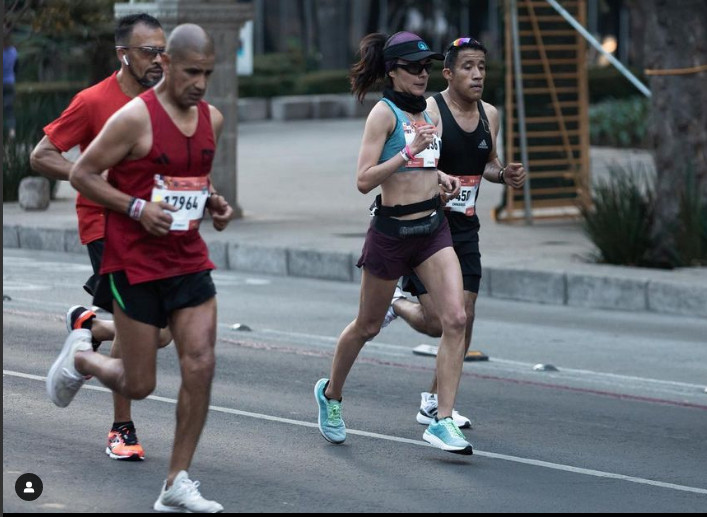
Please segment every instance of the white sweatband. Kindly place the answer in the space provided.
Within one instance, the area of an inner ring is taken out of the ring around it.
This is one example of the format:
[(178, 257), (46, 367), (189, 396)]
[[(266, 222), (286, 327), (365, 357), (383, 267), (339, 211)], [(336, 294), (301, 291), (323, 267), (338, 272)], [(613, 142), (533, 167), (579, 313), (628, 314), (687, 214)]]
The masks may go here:
[(128, 213), (129, 217), (137, 221), (139, 221), (143, 211), (146, 205), (146, 201), (139, 198), (133, 197), (130, 204), (128, 209)]

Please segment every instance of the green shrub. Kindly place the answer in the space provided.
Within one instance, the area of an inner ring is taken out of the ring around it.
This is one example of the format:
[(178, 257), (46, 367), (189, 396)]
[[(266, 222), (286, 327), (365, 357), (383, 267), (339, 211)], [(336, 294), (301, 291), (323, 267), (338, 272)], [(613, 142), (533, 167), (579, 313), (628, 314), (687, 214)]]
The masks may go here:
[(271, 53), (254, 56), (253, 65), (253, 76), (277, 76), (297, 74), (305, 72), (305, 63), (304, 59), (300, 53), (289, 52), (287, 53)]
[(597, 261), (617, 265), (669, 268), (707, 265), (707, 202), (701, 198), (692, 165), (685, 169), (684, 190), (680, 197), (678, 217), (673, 226), (668, 230), (674, 238), (674, 246), (667, 250), (668, 258), (660, 259), (655, 252), (658, 241), (666, 242), (659, 237), (651, 238), (654, 232), (655, 178), (644, 170), (615, 166), (610, 168), (608, 179), (596, 181), (592, 193), (592, 206), (581, 208), (583, 219), (583, 229), (598, 250)]
[(700, 199), (700, 192), (696, 184), (696, 180), (693, 166), (689, 165), (686, 170), (686, 176), (685, 189), (681, 196), (678, 220), (678, 226), (675, 230), (676, 240), (676, 266), (707, 266), (707, 204)]
[(18, 191), (19, 185), (22, 179), (29, 176), (35, 175), (31, 170), (29, 156), (35, 142), (29, 142), (18, 137), (13, 139), (9, 139), (5, 137), (3, 143), (3, 202), (18, 200)]
[(268, 98), (286, 95), (293, 95), (295, 86), (296, 76), (292, 75), (288, 76), (257, 76), (244, 76), (238, 78), (239, 92), (239, 97), (243, 98), (254, 97), (259, 97)]
[[(43, 136), (43, 127), (60, 115), (78, 89), (76, 83), (38, 83), (33, 85), (23, 84), (18, 84), (17, 93), (15, 101), (15, 111), (17, 120), (16, 131), (16, 138), (12, 140), (4, 138), (3, 171), (3, 201), (18, 201), (18, 185), (24, 177), (38, 175), (30, 169), (29, 156), (33, 148)], [(56, 181), (51, 180), (51, 191), (53, 196)]]
[(598, 261), (614, 265), (649, 266), (647, 254), (652, 244), (650, 237), (654, 203), (653, 180), (641, 171), (614, 166), (609, 168), (610, 178), (596, 181), (592, 193), (592, 206), (581, 208), (583, 219), (583, 229), (599, 251)]
[(348, 93), (350, 90), (350, 83), (348, 77), (348, 70), (324, 70), (301, 75), (298, 79), (295, 90), (299, 94), (317, 94), (340, 93)]
[(598, 145), (614, 147), (647, 147), (648, 121), (650, 107), (649, 100), (641, 96), (636, 96), (624, 99), (608, 99), (589, 107), (590, 139), (591, 145)]

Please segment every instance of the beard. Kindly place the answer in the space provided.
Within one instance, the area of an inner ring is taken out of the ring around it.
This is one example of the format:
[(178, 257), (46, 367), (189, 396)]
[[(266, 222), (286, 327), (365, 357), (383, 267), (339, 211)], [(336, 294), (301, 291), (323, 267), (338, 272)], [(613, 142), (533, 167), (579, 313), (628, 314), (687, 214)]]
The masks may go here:
[(138, 76), (133, 69), (132, 66), (127, 66), (128, 70), (134, 78), (142, 87), (146, 88), (150, 88), (156, 85), (162, 78), (162, 74), (160, 74), (154, 79), (149, 79), (147, 73), (142, 76)]
[(142, 86), (146, 88), (150, 88), (154, 86), (161, 80), (161, 76), (153, 80), (147, 78), (147, 76), (144, 76), (140, 78), (136, 77), (137, 82)]

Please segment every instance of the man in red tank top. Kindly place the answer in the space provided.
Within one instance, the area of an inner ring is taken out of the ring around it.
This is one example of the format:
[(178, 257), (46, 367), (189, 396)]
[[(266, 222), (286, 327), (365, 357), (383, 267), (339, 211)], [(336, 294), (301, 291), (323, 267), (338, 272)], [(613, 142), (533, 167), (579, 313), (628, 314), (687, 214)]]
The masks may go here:
[[(97, 84), (79, 92), (60, 116), (44, 128), (45, 135), (31, 153), (32, 169), (49, 178), (68, 181), (72, 163), (61, 154), (77, 146), (83, 153), (98, 134), (109, 117), (133, 98), (158, 83), (162, 76), (162, 56), (165, 46), (165, 36), (159, 21), (148, 14), (133, 14), (121, 18), (116, 24), (115, 41), (120, 70)], [(94, 295), (104, 250), (105, 208), (79, 193), (76, 202), (80, 240), (86, 247), (95, 273), (86, 281), (84, 288), (89, 294)], [(111, 458), (119, 460), (144, 460), (144, 451), (138, 440), (131, 414), (131, 401), (114, 392), (114, 422), (109, 432), (105, 451)], [(115, 337), (115, 330), (112, 320), (98, 320), (94, 311), (77, 304), (66, 312), (67, 331), (82, 328), (91, 330), (95, 349), (104, 341), (112, 341), (111, 357), (120, 357), (120, 339)], [(161, 345), (165, 346), (172, 340), (169, 331), (165, 329), (161, 337)]]
[[(146, 398), (155, 388), (159, 329), (168, 326), (172, 332), (183, 372), (177, 407), (177, 424), (168, 475), (153, 508), (158, 511), (210, 513), (224, 511), (219, 503), (205, 499), (188, 473), (207, 415), (215, 363), (216, 319), (216, 291), (209, 271), (214, 268), (198, 229), (205, 210), (211, 215), (215, 229), (224, 230), (234, 213), (227, 201), (212, 189), (210, 171), (217, 141), (223, 125), (223, 116), (217, 109), (202, 100), (215, 65), (214, 41), (200, 26), (185, 23), (172, 30), (163, 59), (166, 78), (153, 89), (128, 102), (108, 122), (71, 170), (70, 182), (82, 194), (107, 208), (106, 227), (106, 247), (94, 304), (112, 311), (118, 335), (125, 336), (122, 358), (111, 359), (92, 351), (90, 331), (82, 329), (72, 331), (47, 376), (47, 391), (55, 405), (67, 407), (87, 377), (92, 375), (112, 390), (132, 399)], [(100, 177), (105, 169), (110, 169), (107, 182)]]

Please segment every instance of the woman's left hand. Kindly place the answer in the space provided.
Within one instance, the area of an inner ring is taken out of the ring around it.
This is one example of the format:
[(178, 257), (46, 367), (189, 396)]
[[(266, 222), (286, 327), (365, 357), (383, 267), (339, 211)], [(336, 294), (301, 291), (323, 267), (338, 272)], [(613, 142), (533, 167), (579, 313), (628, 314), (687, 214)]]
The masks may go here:
[(453, 199), (459, 195), (460, 189), (460, 182), (459, 178), (445, 174), (441, 171), (438, 171), (438, 178), (441, 191), (440, 194), (442, 202), (445, 203), (451, 199)]

